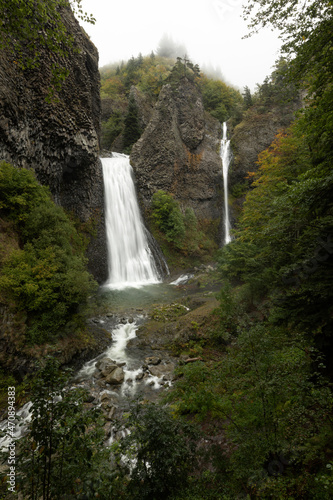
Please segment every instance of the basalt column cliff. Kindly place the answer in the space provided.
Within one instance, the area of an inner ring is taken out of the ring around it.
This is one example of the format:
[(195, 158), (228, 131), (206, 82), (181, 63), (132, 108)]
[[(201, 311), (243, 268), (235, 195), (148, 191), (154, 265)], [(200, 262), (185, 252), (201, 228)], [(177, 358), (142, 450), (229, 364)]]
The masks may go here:
[[(49, 186), (55, 201), (69, 211), (73, 212), (86, 227), (93, 228), (94, 235), (88, 247), (89, 269), (99, 282), (104, 280), (107, 273), (103, 199), (103, 179), (99, 156), (100, 102), (99, 92), (100, 86), (98, 67), (98, 53), (69, 9), (62, 9), (62, 16), (65, 26), (75, 39), (77, 49), (70, 58), (62, 59), (41, 49), (41, 62), (37, 69), (24, 71), (18, 67), (12, 55), (4, 52), (0, 53), (0, 158), (16, 166), (33, 169), (41, 183)], [(54, 62), (69, 70), (69, 75), (63, 84), (61, 89), (50, 102), (46, 101), (51, 79), (51, 67)]]
[(134, 169), (139, 193), (145, 207), (149, 207), (152, 195), (159, 189), (173, 194), (183, 207), (191, 206), (199, 220), (220, 221), (222, 211), (221, 204), (223, 200), (221, 193), (223, 188), (221, 160), (218, 154), (221, 134), (221, 124), (204, 111), (201, 93), (193, 82), (184, 77), (176, 87), (169, 84), (165, 85), (161, 91), (150, 121), (141, 137), (133, 147), (130, 159)]

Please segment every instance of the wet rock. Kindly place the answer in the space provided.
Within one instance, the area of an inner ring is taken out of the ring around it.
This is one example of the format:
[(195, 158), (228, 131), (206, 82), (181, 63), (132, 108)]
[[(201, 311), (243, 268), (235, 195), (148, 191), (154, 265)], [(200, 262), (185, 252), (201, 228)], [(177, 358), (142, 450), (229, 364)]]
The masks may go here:
[(122, 368), (121, 367), (117, 367), (105, 378), (106, 383), (113, 385), (117, 385), (122, 383), (124, 380), (124, 372)]
[(114, 406), (112, 406), (111, 409), (106, 416), (106, 419), (110, 421), (114, 419), (114, 416), (116, 411), (116, 407)]
[(136, 177), (139, 194), (145, 206), (150, 206), (152, 194), (161, 189), (172, 193), (178, 201), (192, 207), (198, 219), (218, 220), (221, 216), (221, 199), (220, 190), (222, 186), (222, 176), (221, 159), (218, 153), (221, 131), (221, 125), (217, 120), (205, 113), (201, 94), (197, 87), (187, 79), (183, 79), (176, 90), (169, 84), (163, 86), (149, 122), (140, 139), (134, 144), (131, 154), (131, 161)]
[(158, 357), (156, 356), (153, 356), (145, 358), (145, 364), (148, 365), (158, 365), (161, 361), (162, 360)]
[(106, 384), (106, 380), (103, 378), (97, 381), (97, 383), (98, 387), (103, 388), (105, 388)]
[(160, 378), (163, 377), (169, 379), (170, 379), (175, 368), (175, 365), (172, 363), (169, 363), (165, 364), (160, 364), (157, 366), (151, 366), (149, 369), (151, 375), (156, 376)]
[(126, 366), (126, 362), (118, 362), (116, 363), (118, 367), (122, 367)]
[(102, 392), (100, 395), (100, 401), (102, 402), (107, 400), (111, 400), (111, 396), (110, 393), (106, 392)]
[(104, 358), (103, 358), (98, 361), (97, 362), (95, 366), (99, 371), (103, 371), (107, 366), (112, 364), (116, 366), (117, 366), (115, 361), (107, 357), (106, 357)]
[(106, 400), (101, 403), (101, 405), (102, 409), (107, 413), (111, 407), (112, 406), (110, 401)]
[(116, 364), (112, 363), (108, 364), (105, 364), (105, 365), (101, 371), (101, 375), (104, 377), (107, 377), (117, 368), (119, 367)]

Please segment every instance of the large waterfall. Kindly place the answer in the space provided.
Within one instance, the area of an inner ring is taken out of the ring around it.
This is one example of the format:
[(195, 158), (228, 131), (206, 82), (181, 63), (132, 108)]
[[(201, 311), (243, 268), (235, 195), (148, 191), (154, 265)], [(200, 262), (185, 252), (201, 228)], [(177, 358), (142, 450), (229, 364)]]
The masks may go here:
[(129, 157), (121, 154), (113, 153), (113, 158), (102, 158), (105, 193), (105, 212), (108, 253), (108, 266), (109, 270), (108, 279), (104, 286), (119, 289), (127, 287), (161, 282), (148, 243), (137, 200)]
[(231, 158), (230, 145), (230, 140), (227, 139), (227, 125), (225, 121), (223, 124), (223, 135), (221, 143), (221, 150), (220, 154), (222, 161), (223, 172), (224, 192), (224, 226), (225, 230), (224, 235), (224, 243), (227, 244), (231, 241), (230, 230), (229, 210), (228, 201), (228, 171)]

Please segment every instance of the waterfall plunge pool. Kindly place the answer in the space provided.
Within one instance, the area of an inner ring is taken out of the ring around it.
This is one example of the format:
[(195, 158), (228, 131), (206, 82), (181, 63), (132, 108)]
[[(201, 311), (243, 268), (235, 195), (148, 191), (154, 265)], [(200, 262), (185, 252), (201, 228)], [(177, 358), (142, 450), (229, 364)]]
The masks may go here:
[(127, 287), (117, 288), (106, 285), (100, 287), (96, 299), (98, 307), (101, 311), (106, 311), (110, 310), (115, 313), (119, 314), (124, 313), (130, 314), (134, 310), (149, 310), (155, 306), (170, 303), (174, 301), (179, 301), (186, 296), (186, 292), (182, 286), (191, 276), (190, 274), (187, 279), (183, 276), (179, 277), (180, 281), (171, 283), (161, 283), (149, 284), (133, 287)]

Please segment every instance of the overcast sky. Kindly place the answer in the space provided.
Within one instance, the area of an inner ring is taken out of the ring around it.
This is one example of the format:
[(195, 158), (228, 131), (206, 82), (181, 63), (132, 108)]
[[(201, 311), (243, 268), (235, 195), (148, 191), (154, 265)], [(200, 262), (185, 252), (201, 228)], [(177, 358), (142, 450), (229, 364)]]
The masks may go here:
[(276, 34), (267, 29), (249, 39), (241, 39), (247, 32), (246, 22), (241, 19), (242, 5), (247, 0), (170, 0), (162, 2), (155, 0), (82, 0), (83, 10), (93, 14), (96, 19), (95, 26), (81, 23), (98, 49), (100, 56), (100, 66), (120, 60), (127, 60), (132, 56), (136, 57), (140, 52), (145, 55), (156, 49), (163, 34), (168, 34), (175, 41), (186, 45), (190, 59), (201, 66), (208, 65), (220, 68), (226, 81), (242, 89), (246, 84), (253, 91), (257, 83), (262, 83), (265, 77), (271, 74), (275, 62), (278, 58), (280, 43)]

